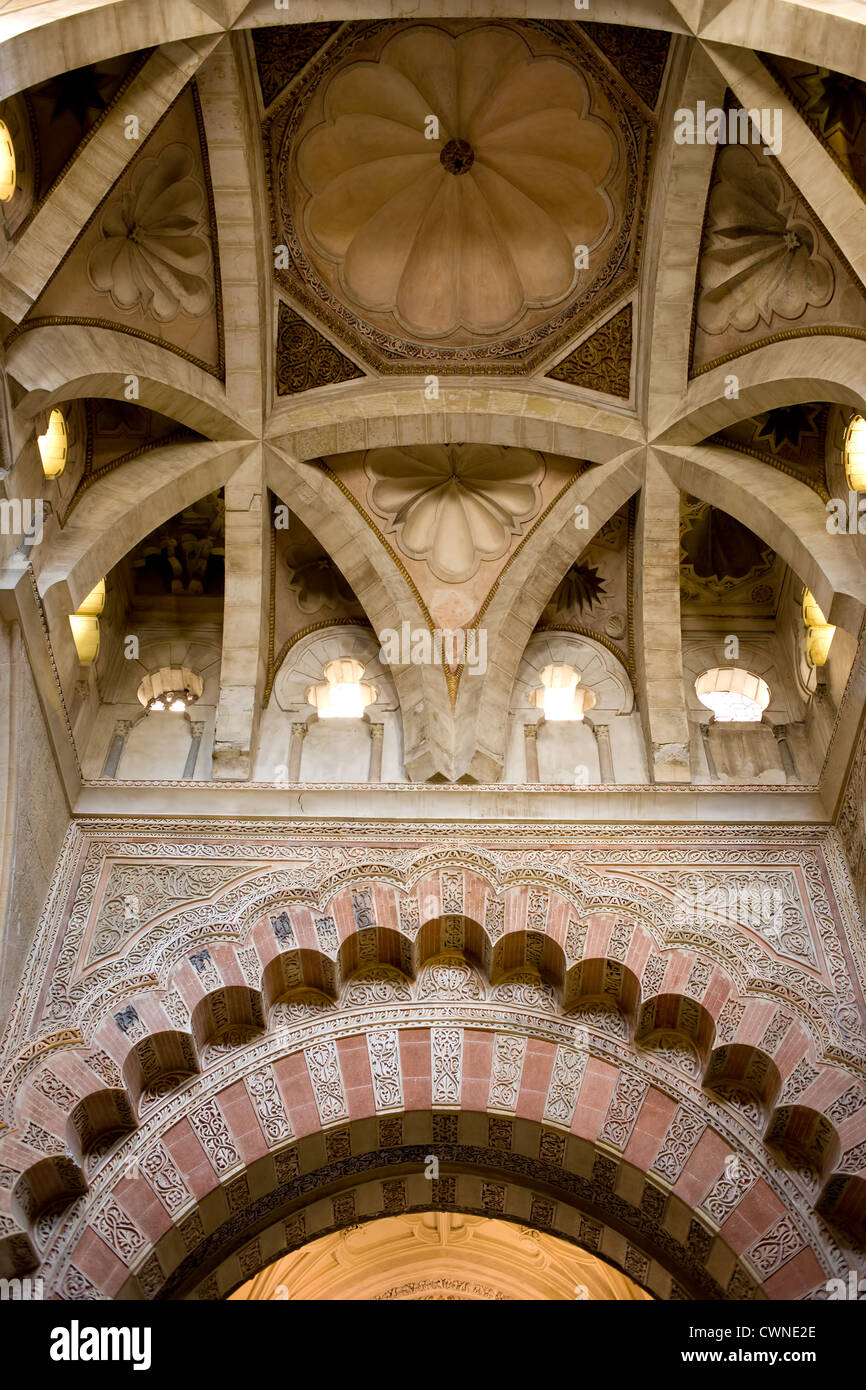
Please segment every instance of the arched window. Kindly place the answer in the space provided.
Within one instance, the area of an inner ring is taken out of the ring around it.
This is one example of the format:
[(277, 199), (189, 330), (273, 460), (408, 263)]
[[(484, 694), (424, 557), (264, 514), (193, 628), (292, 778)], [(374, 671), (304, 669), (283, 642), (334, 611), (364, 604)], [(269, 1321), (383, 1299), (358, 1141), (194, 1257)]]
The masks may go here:
[(770, 700), (770, 689), (762, 679), (740, 668), (712, 668), (702, 673), (695, 682), (695, 691), (701, 703), (712, 711), (716, 722), (759, 722)]
[(333, 718), (358, 719), (362, 717), (366, 707), (376, 701), (377, 693), (373, 686), (360, 680), (365, 668), (359, 661), (348, 658), (338, 658), (327, 663), (323, 669), (325, 683), (310, 687), (306, 693), (306, 702), (316, 708), (320, 719)]
[(593, 692), (580, 687), (581, 675), (573, 666), (562, 663), (554, 663), (544, 667), (540, 674), (542, 686), (534, 692), (532, 698), (535, 705), (542, 708), (546, 721), (582, 721), (586, 712), (596, 705), (596, 697)]
[(183, 713), (200, 698), (203, 690), (202, 677), (187, 667), (160, 668), (144, 677), (138, 688), (137, 697), (149, 712), (166, 712)]

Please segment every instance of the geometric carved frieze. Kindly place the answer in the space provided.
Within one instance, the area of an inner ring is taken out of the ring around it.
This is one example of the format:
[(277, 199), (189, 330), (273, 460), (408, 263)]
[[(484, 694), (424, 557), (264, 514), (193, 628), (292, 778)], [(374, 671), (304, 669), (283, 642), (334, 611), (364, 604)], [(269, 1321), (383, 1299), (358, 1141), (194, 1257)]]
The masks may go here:
[(293, 1131), (285, 1110), (272, 1068), (267, 1066), (247, 1077), (245, 1081), (246, 1088), (261, 1125), (269, 1146), (286, 1141), (292, 1137)]
[(320, 1042), (305, 1052), (305, 1058), (322, 1124), (327, 1125), (348, 1119), (348, 1108), (336, 1046), (333, 1042)]
[[(419, 931), (430, 915), (419, 876), (422, 857), (436, 851), (440, 858), (435, 872), (460, 873), (463, 905), (471, 913), (473, 904), (491, 904), (491, 885), (511, 931), (516, 921), (518, 894), (512, 892), (509, 874), (521, 875), (523, 910), (518, 925), (526, 927), (527, 877), (532, 885), (532, 913), (540, 939), (559, 931), (564, 941), (568, 921), (593, 923), (595, 913), (609, 912), (609, 921), (639, 917), (660, 952), (670, 961), (670, 976), (682, 996), (687, 983), (697, 991), (699, 972), (682, 969), (682, 957), (692, 951), (691, 965), (707, 966), (712, 960), (714, 998), (732, 988), (742, 1000), (757, 995), (763, 1003), (727, 1005), (719, 1021), (716, 1045), (729, 1046), (739, 1025), (749, 1029), (749, 1045), (784, 1047), (787, 1057), (792, 1039), (781, 1038), (782, 1024), (773, 1020), (787, 1017), (814, 1040), (815, 1052), (809, 1043), (809, 1060), (796, 1067), (776, 1104), (799, 1104), (821, 1067), (834, 1068), (834, 1052), (844, 1066), (839, 1032), (832, 1032), (833, 1014), (852, 997), (854, 975), (839, 943), (850, 924), (844, 897), (831, 898), (826, 882), (813, 890), (812, 865), (820, 872), (822, 856), (833, 851), (816, 835), (792, 834), (790, 842), (781, 828), (773, 827), (776, 842), (762, 849), (760, 833), (749, 832), (749, 844), (743, 845), (743, 832), (721, 827), (715, 848), (702, 839), (700, 857), (694, 844), (672, 832), (665, 846), (649, 845), (619, 829), (617, 841), (600, 835), (592, 845), (580, 845), (578, 832), (572, 829), (570, 842), (553, 840), (553, 848), (540, 849), (535, 841), (508, 827), (511, 843), (487, 831), (485, 845), (473, 848), (466, 826), (452, 834), (447, 849), (428, 827), (391, 827), (387, 844), (358, 836), (356, 844), (324, 845), (311, 833), (307, 843), (298, 829), (280, 839), (277, 827), (259, 828), (245, 840), (229, 827), (190, 847), (199, 863), (206, 848), (217, 857), (235, 849), (235, 877), (245, 881), (211, 897), (206, 904), (188, 903), (142, 929), (130, 945), (136, 959), (128, 964), (119, 956), (98, 966), (100, 999), (97, 1017), (109, 1023), (109, 1047), (122, 1057), (139, 1025), (149, 1030), (165, 998), (172, 970), (179, 966), (185, 989), (190, 979), (190, 957), (206, 951), (205, 968), (215, 955), (220, 961), (219, 979), (238, 980), (239, 955), (268, 910), (278, 915), (282, 902), (265, 903), (265, 876), (275, 872), (267, 866), (280, 858), (310, 864), (309, 868), (286, 870), (313, 914), (335, 910), (342, 932), (355, 921), (350, 896), (375, 878), (376, 920), (385, 923), (387, 895), (394, 884), (393, 927), (397, 929), (399, 893), (413, 894), (419, 906)], [(459, 1108), (463, 1087), (463, 1040), (465, 1028), (480, 1027), (486, 1032), (496, 1074), (484, 1082), (493, 1114), (514, 1115), (515, 1088), (523, 1084), (523, 1070), (515, 1074), (516, 1057), (506, 1055), (497, 1039), (521, 1042), (534, 1033), (556, 1052), (543, 1112), (550, 1133), (571, 1128), (581, 1081), (589, 1052), (617, 1068), (630, 1055), (642, 1077), (634, 1094), (616, 1089), (605, 1118), (604, 1142), (620, 1148), (632, 1131), (641, 1089), (651, 1084), (668, 1096), (688, 1098), (675, 1116), (654, 1166), (666, 1185), (676, 1181), (707, 1122), (717, 1127), (734, 1153), (744, 1149), (750, 1158), (740, 1160), (749, 1171), (758, 1172), (776, 1193), (797, 1209), (797, 1231), (805, 1230), (803, 1212), (809, 1212), (817, 1193), (808, 1198), (797, 1170), (782, 1172), (763, 1154), (759, 1135), (745, 1135), (739, 1108), (727, 1100), (720, 1106), (712, 1095), (701, 1096), (698, 1076), (682, 1072), (675, 1076), (664, 1066), (657, 1067), (655, 1050), (633, 1049), (627, 1038), (601, 1031), (587, 1018), (564, 1015), (550, 986), (541, 991), (539, 977), (525, 968), (494, 986), (489, 983), (491, 965), (479, 967), (474, 961), (495, 960), (490, 936), (486, 945), (474, 941), (475, 958), (470, 962), (454, 948), (449, 956), (433, 958), (419, 971), (416, 956), (406, 960), (410, 997), (379, 1003), (359, 1000), (351, 1019), (344, 1001), (322, 1013), (289, 1019), (285, 1029), (239, 1048), (233, 1054), (215, 1059), (206, 1076), (190, 1075), (179, 1092), (169, 1089), (141, 1112), (141, 1145), (139, 1166), (164, 1205), (183, 1210), (189, 1201), (185, 1186), (179, 1199), (172, 1180), (164, 1193), (146, 1168), (157, 1130), (144, 1127), (163, 1124), (168, 1114), (187, 1115), (220, 1176), (242, 1163), (236, 1139), (219, 1125), (215, 1088), (233, 1076), (243, 1081), (274, 1150), (292, 1137), (271, 1138), (267, 1119), (274, 1121), (274, 1135), (283, 1135), (279, 1110), (270, 1111), (269, 1099), (277, 1093), (265, 1085), (263, 1113), (257, 1108), (250, 1084), (255, 1073), (266, 1073), (276, 1058), (290, 1051), (304, 1050), (322, 1123), (331, 1126), (347, 1122), (346, 1082), (341, 1076), (335, 1038), (359, 1033), (366, 1036), (376, 1111), (399, 1111), (404, 1103), (398, 1033), (407, 1026), (429, 1029), (431, 1037), (430, 1074), (435, 1105), (446, 1111)], [(713, 922), (723, 930), (691, 946), (682, 938), (687, 929), (682, 920), (675, 929), (680, 948), (667, 938), (677, 889), (670, 880), (681, 871), (693, 874), (695, 862), (706, 876), (708, 865), (719, 878), (741, 879), (746, 872), (757, 875), (769, 855), (773, 874), (793, 876), (803, 896), (818, 970), (806, 967), (803, 960), (782, 959), (782, 952), (761, 932), (723, 912)], [(49, 964), (68, 943), (62, 911), (70, 902), (57, 898), (57, 914), (48, 918), (38, 949)], [(851, 1083), (851, 1068), (842, 1080), (841, 1070), (829, 1095), (839, 1095), (833, 1119), (837, 1123), (855, 1114), (862, 1094)], [(717, 1224), (733, 1194), (718, 1181), (703, 1203), (707, 1221)], [(45, 1053), (34, 1055), (29, 1072), (6, 1070), (7, 1094), (17, 1095), (16, 1075), (31, 1078), (31, 1084), (47, 1074)], [(77, 975), (73, 958), (68, 979), (74, 982), (73, 1003), (89, 989), (89, 974)], [(343, 983), (335, 922), (332, 962), (336, 997)], [(62, 1155), (65, 1140), (42, 1129), (49, 1155)], [(94, 1185), (115, 1168), (115, 1157), (108, 1154), (90, 1180)], [(637, 950), (634, 942), (627, 948), (624, 935), (611, 946), (612, 957)], [(37, 1018), (41, 986), (30, 990), (35, 1012), (20, 1011), (19, 1018)], [(313, 1057), (319, 1063), (332, 1062), (339, 1081), (335, 1087), (325, 1065), (316, 1078)], [(32, 1036), (14, 1046), (13, 1059), (35, 1044)], [(171, 1003), (166, 1011), (179, 1032), (181, 1015)], [(498, 1150), (508, 1137), (497, 1129), (489, 1141)], [(111, 849), (128, 854), (111, 826)], [(77, 1045), (83, 1066), (94, 1066), (83, 1043)], [(770, 993), (780, 1006), (776, 1015), (771, 1017), (767, 1003)], [(336, 894), (345, 888), (347, 896), (341, 907), (332, 905)], [(130, 987), (146, 970), (152, 983)], [(115, 1063), (111, 1063), (113, 1086), (122, 1085)], [(151, 827), (147, 848), (152, 857), (157, 852)], [(307, 918), (291, 909), (299, 932)], [(17, 1153), (8, 1163), (10, 1173), (22, 1164)], [(262, 1047), (253, 1067), (247, 1062), (254, 1047)], [(50, 1254), (58, 1237), (52, 1232), (44, 1249)], [(858, 1150), (853, 1137), (847, 1140), (852, 1161)], [(138, 1142), (132, 1133), (117, 1152)], [(362, 977), (373, 984), (366, 972), (386, 968), (369, 964)], [(201, 921), (213, 926), (213, 938), (200, 928)], [(828, 985), (828, 977), (841, 983), (838, 993)], [(287, 1124), (291, 1096), (281, 1110)], [(463, 930), (465, 920), (456, 911), (452, 915)], [(700, 1011), (696, 998), (681, 1001)], [(486, 919), (479, 915), (482, 933), (487, 929)], [(141, 1037), (135, 1046), (137, 1052), (148, 1039)], [(299, 901), (287, 892), (281, 901)], [(375, 932), (364, 929), (363, 935), (373, 940)], [(350, 903), (348, 920), (340, 913)], [(853, 1038), (846, 1022), (845, 1041)], [(38, 1147), (30, 1162), (43, 1156)], [(760, 1250), (752, 1266), (766, 1256)], [(42, 1126), (30, 1129), (31, 1140)], [(64, 1083), (76, 1073), (64, 1072)], [(719, 989), (725, 973), (730, 981)], [(370, 1049), (375, 1034), (381, 1041)], [(28, 1133), (22, 1119), (22, 1139)], [(238, 872), (237, 858), (245, 859)], [(50, 969), (44, 978), (53, 983)], [(830, 1249), (824, 1237), (821, 1249)]]
[(602, 1140), (620, 1149), (625, 1149), (641, 1108), (649, 1090), (649, 1082), (637, 1077), (631, 1077), (620, 1075), (609, 1103), (607, 1112), (600, 1135)]
[[(586, 1052), (562, 1043), (559, 1050), (558, 1065), (553, 1070), (548, 1098), (547, 1113), (544, 1123), (548, 1126), (554, 1125), (568, 1130), (577, 1098), (576, 1071), (582, 1072)], [(212, 1091), (202, 1090), (206, 1085), (211, 1086), (210, 1078), (198, 1077), (189, 1082), (192, 1089), (188, 1100), (182, 1102), (179, 1096), (173, 1112), (170, 1109), (170, 1101), (164, 1102), (165, 1117), (162, 1123), (167, 1126), (176, 1122), (178, 1114), (185, 1114), (189, 1116), (206, 1149), (210, 1152), (211, 1147), (202, 1136), (201, 1120), (204, 1112), (209, 1110), (211, 1104), (218, 1105)], [(405, 1006), (397, 1004), (391, 1011), (374, 1008), (355, 1020), (355, 1033), (369, 1037), (371, 1032), (392, 1033), (396, 1036), (400, 1027), (410, 1026), (403, 1012)], [(492, 1116), (489, 1122), (490, 1130), (486, 1140), (490, 1147), (505, 1156), (517, 1150), (514, 1135), (498, 1128), (507, 1125), (509, 1131), (515, 1122)], [(262, 1071), (262, 1044), (255, 1044), (258, 1051), (254, 1066), (240, 1072), (237, 1066), (226, 1062), (220, 1063), (224, 1072), (219, 1083), (224, 1087), (233, 1084), (236, 1079), (249, 1080), (254, 1073)], [(456, 1143), (458, 1134), (457, 1116), (451, 1113), (441, 1114), (433, 1118), (440, 1121), (438, 1142), (434, 1137), (434, 1143)], [(331, 1125), (330, 1132), (335, 1141), (340, 1140), (339, 1146), (335, 1143), (326, 1145), (326, 1156), (329, 1161), (337, 1161), (338, 1155), (349, 1154), (354, 1151), (351, 1147), (347, 1150), (344, 1143), (349, 1133), (347, 1128), (335, 1128)], [(610, 1046), (615, 1048), (617, 1052), (608, 1054), (608, 1060), (616, 1063), (617, 1058), (622, 1054), (621, 1075), (625, 1077), (631, 1074), (631, 1069), (625, 1062), (628, 1050), (628, 1044), (615, 1044), (612, 1040), (598, 1039), (598, 1045), (604, 1049)], [(491, 1048), (490, 1059), (492, 1063), (492, 1049), (496, 1035), (507, 1036), (503, 1031), (501, 1022), (492, 1017), (483, 1024)], [(383, 1119), (382, 1123), (402, 1126), (393, 1135), (379, 1136), (380, 1145), (386, 1138), (388, 1143), (401, 1143), (403, 1138), (402, 1122), (398, 1116)], [(547, 1153), (550, 1140), (560, 1138), (565, 1142), (565, 1134), (557, 1135), (549, 1128), (542, 1132), (539, 1151)], [(709, 1217), (715, 1221), (723, 1213), (714, 1211), (712, 1207), (712, 1199), (724, 1200), (725, 1194), (720, 1191), (710, 1193), (710, 1199), (704, 1204)], [(700, 1229), (696, 1230), (694, 1240), (702, 1242), (701, 1249), (708, 1248), (712, 1241), (712, 1233), (697, 1223)], [(309, 1028), (306, 1033), (308, 1039), (299, 1050), (300, 1032), (292, 1051), (304, 1050), (309, 1058), (315, 1047), (320, 1045), (309, 1040)], [(559, 1166), (568, 1169), (571, 1165), (565, 1161), (565, 1149), (552, 1151), (549, 1158)], [(442, 1041), (441, 1035), (452, 1032), (462, 1033), (462, 1029), (434, 1025), (432, 1030), (440, 1034), (438, 1041)], [(557, 1102), (563, 1089), (564, 1083), (568, 1100), (563, 1108), (557, 1108)], [(694, 1094), (691, 1102), (692, 1106), (702, 1103), (699, 1087), (692, 1087)], [(121, 1160), (117, 1167), (118, 1174), (128, 1171), (130, 1162)], [(751, 1171), (751, 1158), (739, 1157), (738, 1161), (744, 1164), (746, 1173)], [(657, 1165), (668, 1182), (675, 1180), (674, 1175), (664, 1169), (662, 1165)], [(639, 1088), (642, 1092), (649, 1084), (649, 1079), (645, 1074), (639, 1081)], [(605, 1134), (598, 1137), (609, 1142), (623, 1142), (612, 1135)], [(453, 1055), (453, 1050), (448, 1039), (448, 1045), (443, 1050), (446, 1055)], [(491, 1190), (489, 1200), (493, 1203), (501, 1198)], [(376, 1019), (383, 1020), (388, 1019), (389, 1028), (383, 1028)], [(634, 1106), (635, 1097), (630, 1094), (624, 1098)], [(626, 1126), (631, 1122), (631, 1115), (623, 1115), (623, 1119)], [(584, 1038), (580, 1046), (583, 1050), (588, 1048), (588, 1039)], [(276, 1049), (272, 1048), (267, 1056), (272, 1057), (277, 1055)], [(617, 1121), (621, 1118), (618, 1114), (606, 1117)], [(599, 1165), (599, 1183), (603, 1179), (602, 1167)], [(433, 1059), (436, 1049), (431, 1051), (431, 1079)], [(611, 1170), (615, 1179), (616, 1165), (611, 1163)], [(213, 1137), (214, 1128), (210, 1123), (208, 1127)], [(488, 1012), (495, 1015), (495, 1011), (488, 1006)], [(421, 1019), (413, 1026), (423, 1026)], [(739, 1153), (734, 1139), (732, 1147)], [(275, 1155), (278, 1158), (287, 1156), (285, 1153)], [(231, 1195), (227, 1193), (231, 1211)], [(149, 1130), (146, 1142), (151, 1143)], [(760, 1161), (755, 1171), (761, 1171)], [(465, 1007), (480, 1008), (476, 1004)], [(317, 1025), (320, 1038), (322, 1028)], [(564, 1022), (562, 1028), (564, 1032), (567, 1026)], [(563, 1069), (563, 1057), (567, 1063)], [(285, 1175), (291, 1177), (291, 1169)], [(502, 1186), (498, 1182), (491, 1187)], [(429, 1143), (423, 1150), (427, 1153)], [(395, 1015), (400, 1021), (395, 1024)], [(233, 1138), (236, 1151), (238, 1145)], [(225, 1127), (230, 1128), (228, 1119)], [(460, 1100), (454, 1108), (459, 1108)], [(212, 1110), (209, 1119), (213, 1120)], [(146, 1124), (150, 1125), (151, 1121), (147, 1119)], [(662, 1085), (660, 1081), (652, 1084)], [(178, 1212), (184, 1208), (179, 1205)], [(593, 1041), (593, 1050), (597, 1046)], [(542, 1024), (546, 1029), (549, 1024)], [(778, 1186), (774, 1182), (770, 1186)], [(442, 1124), (447, 1125), (443, 1130)]]
[(61, 1299), (73, 1301), (102, 1301), (107, 1297), (95, 1284), (74, 1265), (70, 1265), (63, 1280), (60, 1292)]
[(711, 1190), (702, 1201), (702, 1205), (719, 1227), (728, 1218), (743, 1197), (757, 1181), (757, 1173), (753, 1172), (744, 1160), (734, 1155), (726, 1164), (723, 1172)]
[(866, 1091), (860, 1086), (852, 1085), (844, 1092), (827, 1108), (826, 1113), (831, 1121), (836, 1124), (866, 1108)]
[(676, 1182), (706, 1126), (706, 1122), (699, 1117), (689, 1107), (679, 1106), (671, 1121), (658, 1153), (652, 1165), (653, 1169), (658, 1172), (671, 1184)]
[(745, 1011), (745, 1005), (734, 1000), (729, 1000), (724, 1006), (717, 1020), (715, 1040), (717, 1044), (722, 1045), (732, 1042), (736, 1034)]
[(601, 327), (595, 330), (583, 344), (547, 373), (548, 378), (628, 400), (630, 392), (632, 346), (632, 307), (629, 303)]
[(93, 1229), (125, 1264), (130, 1264), (145, 1246), (145, 1238), (132, 1219), (116, 1200), (110, 1198), (93, 1219)]
[(277, 394), (281, 396), (294, 395), (321, 386), (365, 377), (365, 373), (327, 338), (292, 308), (280, 301), (275, 365)]
[(366, 1037), (376, 1108), (377, 1112), (403, 1108), (402, 1074), (397, 1029), (372, 1029), (367, 1032)]
[(238, 951), (238, 958), (245, 980), (250, 989), (257, 990), (261, 984), (262, 970), (262, 965), (254, 946)]
[(806, 1245), (791, 1216), (786, 1214), (779, 1219), (771, 1230), (757, 1240), (747, 1252), (747, 1257), (764, 1278), (768, 1278)]
[(458, 1107), (460, 1103), (462, 1080), (463, 1042), (463, 1031), (455, 1028), (432, 1028), (431, 1033), (431, 1048), (432, 1102), (435, 1107)]
[(714, 871), (704, 868), (698, 871), (659, 875), (660, 881), (674, 892), (676, 905), (674, 915), (675, 936), (709, 932), (725, 921), (734, 923), (759, 936), (770, 945), (776, 954), (815, 968), (817, 964), (815, 949), (797, 878), (793, 872), (762, 869), (750, 872)]
[(102, 894), (98, 915), (95, 922), (88, 963), (120, 950), (127, 939), (154, 917), (184, 903), (209, 896), (238, 876), (239, 865), (146, 865), (124, 864), (113, 866)]
[[(735, 827), (718, 827), (719, 847), (702, 855), (700, 869), (671, 867), (686, 855), (676, 842), (662, 850), (645, 839), (635, 852), (620, 829), (620, 847), (594, 844), (591, 851), (558, 850), (555, 877), (540, 859), (533, 875), (556, 880), (549, 890), (563, 892), (582, 926), (588, 912), (619, 907), (641, 914), (662, 948), (670, 931), (681, 944), (717, 961), (732, 977), (741, 996), (768, 983), (800, 1018), (822, 1052), (832, 1046), (841, 1060), (866, 1058), (849, 966), (838, 940), (838, 926), (820, 859), (839, 853), (832, 844), (798, 827), (795, 849), (735, 849)], [(45, 1022), (71, 1018), (104, 1002), (109, 989), (118, 993), (133, 964), (160, 976), (177, 960), (184, 933), (210, 922), (223, 939), (245, 929), (228, 924), (252, 923), (259, 900), (283, 872), (255, 873), (257, 852), (262, 863), (285, 858), (316, 860), (317, 870), (295, 870), (290, 882), (309, 884), (311, 900), (328, 901), (323, 885), (329, 859), (336, 864), (344, 850), (279, 841), (274, 835), (256, 844), (254, 838), (190, 844), (187, 849), (198, 867), (205, 856), (232, 861), (241, 881), (200, 903), (164, 915), (138, 933), (129, 960), (119, 955), (82, 976), (74, 999), (69, 992), (90, 910), (80, 893), (64, 931), (60, 956), (45, 979), (48, 996), (33, 988), (21, 993), (16, 1012), (20, 1022), (41, 1008)], [(670, 901), (682, 903), (682, 890), (697, 873), (709, 893), (711, 874), (715, 886), (728, 885), (712, 904), (704, 932), (690, 911), (672, 929)], [(109, 840), (94, 843), (85, 874), (93, 884), (88, 903), (97, 895), (102, 845), (127, 866), (139, 843), (118, 840), (116, 824)], [(495, 880), (506, 872), (520, 837), (508, 847), (484, 852), (484, 876), (495, 883), (499, 906), (504, 884)], [(417, 830), (411, 847), (396, 843), (387, 851), (403, 881), (429, 850), (419, 850)], [(332, 918), (316, 919), (322, 946), (335, 957), (339, 939)], [(801, 883), (808, 892), (809, 944), (796, 938), (802, 924)], [(756, 898), (755, 878), (769, 876), (772, 892)], [(818, 976), (802, 966), (819, 950), (823, 964)], [(150, 840), (146, 847), (150, 870), (159, 848)], [(529, 847), (521, 852), (528, 869), (538, 853)], [(50, 945), (47, 937), (38, 968), (45, 971)], [(851, 931), (850, 904), (837, 905)], [(175, 871), (178, 856), (169, 843), (164, 848)], [(748, 859), (752, 865), (747, 876), (742, 864)], [(735, 925), (738, 905), (745, 908)], [(858, 960), (858, 943), (851, 944)]]
[(505, 1034), (498, 1034), (495, 1039), (490, 1086), (488, 1100), (488, 1109), (514, 1112), (517, 1104), (528, 1040), (524, 1037)]
[(212, 1100), (189, 1114), (190, 1123), (217, 1172), (221, 1175), (242, 1161), (241, 1157), (235, 1145), (225, 1119), (216, 1101)]
[(545, 1122), (567, 1128), (571, 1125), (586, 1064), (586, 1054), (571, 1047), (559, 1045), (556, 1051), (544, 1107), (543, 1118)]
[(164, 1145), (156, 1143), (143, 1158), (139, 1160), (138, 1166), (154, 1191), (172, 1215), (189, 1200), (190, 1194), (177, 1166)]
[(216, 965), (208, 948), (204, 948), (190, 955), (189, 959), (198, 976), (205, 991), (218, 990), (223, 983), (221, 973)]

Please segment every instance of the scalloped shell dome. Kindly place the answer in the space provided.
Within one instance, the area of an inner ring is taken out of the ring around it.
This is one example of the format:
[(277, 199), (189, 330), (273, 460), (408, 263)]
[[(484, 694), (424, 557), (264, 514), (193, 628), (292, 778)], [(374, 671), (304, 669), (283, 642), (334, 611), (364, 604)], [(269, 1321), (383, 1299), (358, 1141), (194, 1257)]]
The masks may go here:
[[(576, 285), (575, 247), (597, 247), (611, 224), (613, 211), (603, 187), (618, 163), (614, 133), (598, 116), (588, 117), (591, 97), (579, 70), (553, 55), (535, 57), (521, 37), (505, 27), (483, 26), (452, 36), (433, 26), (414, 26), (388, 43), (378, 59), (340, 68), (326, 85), (323, 120), (303, 132), (296, 155), (301, 197), (306, 199), (297, 225), (310, 249), (338, 267), (340, 292), (360, 311), (390, 312), (405, 331), (433, 340), (461, 330), (484, 336), (512, 327), (529, 308), (557, 305)], [(430, 119), (438, 119), (437, 139), (428, 137)]]

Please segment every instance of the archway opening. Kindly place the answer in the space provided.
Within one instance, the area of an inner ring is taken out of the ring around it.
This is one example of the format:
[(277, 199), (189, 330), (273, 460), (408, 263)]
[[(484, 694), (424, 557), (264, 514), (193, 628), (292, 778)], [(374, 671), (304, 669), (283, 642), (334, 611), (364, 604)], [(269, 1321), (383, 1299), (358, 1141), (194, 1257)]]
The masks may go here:
[(590, 1252), (550, 1234), (513, 1222), (456, 1212), (431, 1210), (384, 1217), (327, 1234), (276, 1260), (228, 1296), (233, 1301), (618, 1301), (651, 1300), (652, 1296), (627, 1276)]

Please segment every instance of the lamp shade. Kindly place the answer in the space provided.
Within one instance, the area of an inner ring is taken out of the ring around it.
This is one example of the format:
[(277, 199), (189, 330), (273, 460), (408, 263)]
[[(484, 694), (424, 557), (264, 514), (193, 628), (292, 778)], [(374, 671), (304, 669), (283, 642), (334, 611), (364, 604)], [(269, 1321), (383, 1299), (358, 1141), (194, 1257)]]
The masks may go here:
[(5, 122), (0, 121), (0, 201), (9, 203), (15, 194), (17, 181), (17, 167), (14, 146), (10, 132)]
[(47, 428), (44, 434), (36, 438), (45, 477), (52, 479), (57, 477), (63, 472), (67, 460), (68, 440), (65, 417), (59, 409), (53, 409), (50, 414)]
[(98, 616), (103, 612), (106, 598), (106, 582), (103, 578), (87, 596), (77, 609), (77, 614), (84, 615)]
[(100, 643), (100, 631), (99, 618), (94, 614), (79, 613), (70, 616), (69, 620), (78, 658), (81, 664), (90, 665), (95, 661), (99, 653)]
[(866, 491), (866, 419), (860, 415), (855, 415), (847, 428), (844, 445), (844, 458), (846, 475), (848, 486), (852, 491)]
[(98, 657), (100, 645), (100, 633), (99, 616), (104, 609), (106, 597), (106, 585), (104, 577), (84, 599), (75, 613), (69, 619), (75, 645), (79, 660), (84, 665), (92, 664)]
[(807, 660), (811, 666), (819, 667), (826, 664), (835, 631), (835, 625), (829, 624), (811, 592), (805, 588), (803, 598), (803, 619), (807, 630), (806, 639), (806, 650)]

